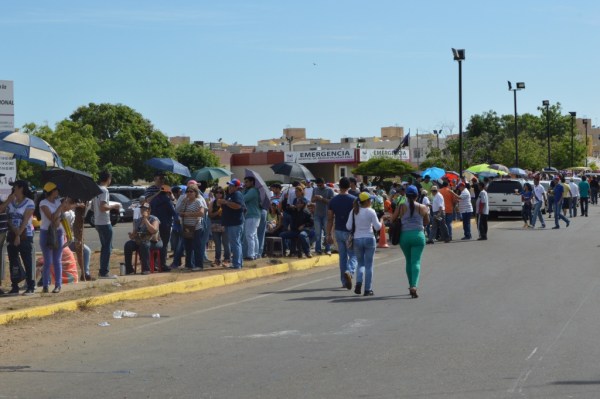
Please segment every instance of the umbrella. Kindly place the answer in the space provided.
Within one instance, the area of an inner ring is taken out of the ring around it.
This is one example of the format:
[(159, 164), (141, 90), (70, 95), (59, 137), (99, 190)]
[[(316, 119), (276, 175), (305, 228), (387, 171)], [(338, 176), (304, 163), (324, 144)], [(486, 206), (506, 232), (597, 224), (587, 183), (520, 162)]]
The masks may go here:
[(98, 185), (94, 181), (90, 174), (68, 167), (64, 169), (51, 169), (42, 171), (42, 182), (52, 182), (56, 184), (59, 190), (61, 196), (63, 196), (82, 201), (86, 201), (90, 200), (102, 192)]
[(481, 172), (488, 172), (492, 169), (488, 164), (484, 163), (484, 164), (475, 165), (468, 168), (467, 170), (470, 172), (475, 174)]
[(146, 165), (150, 167), (158, 170), (171, 172), (177, 174), (187, 177), (191, 176), (188, 168), (182, 164), (170, 158), (152, 158), (144, 162)]
[(260, 174), (250, 169), (245, 168), (245, 177), (255, 177), (255, 187), (258, 189), (260, 197), (260, 203), (263, 209), (269, 210), (270, 205), (271, 201), (270, 200), (270, 191), (267, 185), (263, 179)]
[(451, 181), (454, 180), (460, 180), (460, 177), (458, 173), (453, 171), (449, 171), (445, 173), (444, 177)]
[(507, 173), (509, 173), (509, 169), (505, 166), (500, 164), (493, 164), (489, 166), (491, 167), (489, 168), (497, 170)]
[(437, 167), (431, 167), (422, 172), (422, 176), (424, 177), (428, 175), (429, 175), (431, 179), (436, 180), (440, 179), (444, 176), (446, 172), (442, 169)]
[(271, 168), (275, 174), (279, 174), (287, 176), (294, 179), (309, 181), (315, 179), (314, 175), (304, 166), (302, 164), (289, 162), (283, 162), (272, 165)]
[(497, 177), (501, 174), (497, 173), (500, 171), (495, 171), (497, 172), (481, 172), (477, 173), (477, 176), (481, 178), (490, 177)]
[(48, 167), (63, 167), (62, 161), (52, 146), (42, 139), (36, 136), (21, 132), (16, 132), (6, 131), (0, 133), (0, 151), (12, 154), (15, 159), (25, 160), (29, 162), (39, 164)]
[(222, 177), (226, 177), (231, 176), (232, 172), (226, 169), (218, 167), (204, 167), (194, 172), (192, 176), (193, 180), (202, 181), (214, 180), (218, 179)]
[(516, 167), (513, 167), (509, 169), (509, 171), (510, 173), (515, 175), (524, 177), (528, 176), (528, 173), (524, 170), (520, 168)]

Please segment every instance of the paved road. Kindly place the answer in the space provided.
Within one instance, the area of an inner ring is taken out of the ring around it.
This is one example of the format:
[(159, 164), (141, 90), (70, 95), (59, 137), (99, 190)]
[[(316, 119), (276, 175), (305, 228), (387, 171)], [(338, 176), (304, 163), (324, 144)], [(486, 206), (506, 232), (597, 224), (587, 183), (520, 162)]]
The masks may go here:
[(403, 258), (397, 248), (377, 251), (374, 297), (359, 297), (341, 288), (334, 268), (240, 289), (217, 296), (174, 297), (170, 317), (158, 319), (144, 318), (113, 321), (110, 328), (97, 328), (86, 336), (73, 338), (67, 348), (60, 336), (56, 340), (61, 355), (40, 350), (36, 357), (21, 360), (29, 371), (2, 374), (0, 397), (155, 398), (453, 398), (600, 398), (599, 332), (600, 328), (600, 275), (597, 259), (600, 254), (595, 226), (600, 216), (600, 208), (592, 208), (591, 218), (575, 218), (568, 229), (523, 230), (519, 221), (493, 221), (487, 242), (457, 242), (428, 246), (424, 258), (419, 299), (409, 299), (403, 268)]

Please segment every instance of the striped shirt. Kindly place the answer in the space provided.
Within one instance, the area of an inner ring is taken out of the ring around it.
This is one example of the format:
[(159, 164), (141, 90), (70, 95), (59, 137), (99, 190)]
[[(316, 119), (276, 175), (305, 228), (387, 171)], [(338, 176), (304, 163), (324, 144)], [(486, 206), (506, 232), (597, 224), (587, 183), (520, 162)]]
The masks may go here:
[(460, 193), (459, 204), (459, 212), (462, 213), (472, 213), (473, 209), (471, 201), (471, 196), (469, 190), (465, 189)]
[[(185, 200), (178, 204), (177, 211), (179, 213), (194, 213), (198, 212), (201, 208), (207, 209), (207, 204), (203, 197), (199, 197), (194, 199), (194, 201), (189, 203)], [(181, 224), (189, 226), (195, 225), (196, 230), (202, 228), (203, 223), (203, 217), (198, 217), (186, 216), (182, 217), (183, 223)]]

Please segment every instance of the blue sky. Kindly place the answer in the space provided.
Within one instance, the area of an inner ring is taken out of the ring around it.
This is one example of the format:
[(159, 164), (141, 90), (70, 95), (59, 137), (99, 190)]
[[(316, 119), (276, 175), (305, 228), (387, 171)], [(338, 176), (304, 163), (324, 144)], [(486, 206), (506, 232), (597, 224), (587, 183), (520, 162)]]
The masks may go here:
[(15, 81), (15, 126), (30, 122), (53, 125), (71, 114), (79, 106), (91, 103), (121, 103), (136, 109), (168, 136), (187, 135), (195, 140), (235, 142), (254, 145), (257, 140), (280, 136), (285, 127), (306, 127), (308, 137), (320, 137), (337, 141), (344, 136), (376, 136), (383, 126), (399, 125), (413, 133), (442, 128), (458, 132), (458, 64), (452, 60), (451, 47), (467, 49), (463, 68), (463, 122), (466, 127), (470, 116), (492, 109), (501, 114), (513, 114), (513, 97), (505, 81), (525, 81), (526, 89), (518, 93), (518, 112), (537, 113), (543, 99), (562, 103), (564, 113), (575, 111), (598, 125), (600, 106), (600, 82), (599, 75), (600, 3), (595, 1), (425, 1), (249, 1), (2, 1), (2, 33), (0, 79)]

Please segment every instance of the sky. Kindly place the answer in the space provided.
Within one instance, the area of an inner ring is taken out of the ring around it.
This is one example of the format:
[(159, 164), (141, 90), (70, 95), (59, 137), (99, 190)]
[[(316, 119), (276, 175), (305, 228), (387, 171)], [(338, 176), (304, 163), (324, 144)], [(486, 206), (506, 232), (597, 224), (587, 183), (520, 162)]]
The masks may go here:
[(264, 0), (79, 1), (5, 1), (0, 1), (2, 33), (0, 80), (14, 80), (15, 127), (31, 122), (53, 126), (87, 103), (120, 103), (135, 109), (167, 136), (185, 135), (197, 140), (255, 145), (257, 140), (280, 137), (286, 127), (305, 127), (308, 137), (339, 141), (342, 137), (379, 136), (381, 127), (398, 125), (414, 134), (440, 129), (445, 133), (458, 133), (458, 63), (453, 61), (451, 48), (466, 49), (466, 59), (462, 64), (464, 130), (471, 115), (493, 110), (500, 114), (514, 114), (513, 93), (508, 91), (507, 80), (525, 82), (526, 89), (518, 92), (518, 113), (538, 114), (543, 100), (561, 104), (564, 115), (571, 110), (597, 124), (600, 116), (600, 51), (600, 1), (482, 1), (326, 0), (312, 1)]

